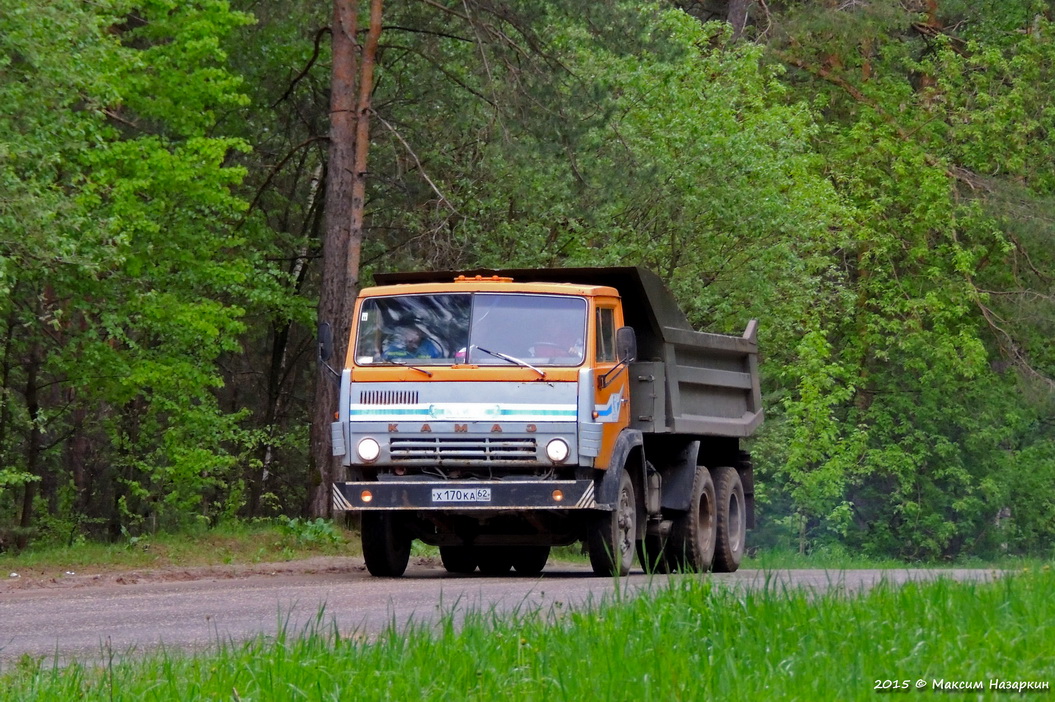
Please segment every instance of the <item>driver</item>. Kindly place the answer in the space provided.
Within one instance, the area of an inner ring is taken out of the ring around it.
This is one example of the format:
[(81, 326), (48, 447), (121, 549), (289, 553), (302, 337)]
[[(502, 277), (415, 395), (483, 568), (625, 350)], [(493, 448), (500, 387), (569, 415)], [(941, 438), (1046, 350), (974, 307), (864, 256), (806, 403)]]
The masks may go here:
[(397, 328), (387, 341), (382, 357), (386, 359), (411, 358), (438, 358), (443, 356), (442, 349), (418, 327), (410, 325), (405, 325)]
[(582, 359), (583, 347), (582, 332), (575, 327), (567, 326), (558, 326), (555, 328), (548, 330), (547, 339), (535, 343), (529, 350), (532, 356), (545, 358), (558, 357)]

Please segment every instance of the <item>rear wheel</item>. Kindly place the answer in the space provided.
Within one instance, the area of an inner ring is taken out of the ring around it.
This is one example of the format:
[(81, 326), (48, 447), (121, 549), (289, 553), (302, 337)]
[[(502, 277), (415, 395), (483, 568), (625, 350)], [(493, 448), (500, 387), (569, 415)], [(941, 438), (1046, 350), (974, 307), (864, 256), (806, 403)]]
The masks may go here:
[(547, 563), (550, 553), (550, 546), (523, 546), (513, 549), (512, 567), (518, 575), (535, 576), (541, 573)]
[(734, 468), (722, 466), (715, 469), (712, 474), (715, 488), (717, 511), (717, 542), (712, 569), (716, 572), (735, 572), (740, 566), (744, 552), (746, 537), (746, 506), (742, 482), (738, 473)]
[(588, 527), (587, 545), (592, 568), (596, 575), (628, 575), (633, 560), (636, 540), (636, 526), (637, 512), (634, 489), (629, 475), (625, 471), (621, 471), (616, 503), (616, 508), (610, 512), (601, 512), (595, 515)]
[(363, 512), (361, 526), (363, 553), (367, 569), (371, 575), (379, 577), (402, 577), (409, 562), (411, 539), (402, 527), (399, 515), (389, 512), (371, 512)]
[(471, 574), (476, 570), (477, 564), (477, 559), (473, 548), (469, 546), (460, 545), (458, 546), (441, 546), (439, 549), (442, 563), (447, 572), (457, 574)]
[(708, 469), (698, 465), (694, 476), (692, 496), (689, 510), (675, 518), (672, 533), (665, 553), (672, 568), (686, 571), (705, 572), (712, 566), (716, 545), (716, 499), (714, 482)]

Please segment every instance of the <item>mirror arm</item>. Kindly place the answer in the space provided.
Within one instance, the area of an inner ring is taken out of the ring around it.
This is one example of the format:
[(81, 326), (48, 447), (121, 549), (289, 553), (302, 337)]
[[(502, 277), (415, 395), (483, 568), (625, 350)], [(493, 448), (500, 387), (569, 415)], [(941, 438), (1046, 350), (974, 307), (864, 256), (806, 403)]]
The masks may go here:
[(629, 361), (624, 359), (619, 361), (619, 363), (603, 375), (598, 378), (598, 384), (600, 389), (603, 389), (616, 380), (623, 370), (629, 366)]

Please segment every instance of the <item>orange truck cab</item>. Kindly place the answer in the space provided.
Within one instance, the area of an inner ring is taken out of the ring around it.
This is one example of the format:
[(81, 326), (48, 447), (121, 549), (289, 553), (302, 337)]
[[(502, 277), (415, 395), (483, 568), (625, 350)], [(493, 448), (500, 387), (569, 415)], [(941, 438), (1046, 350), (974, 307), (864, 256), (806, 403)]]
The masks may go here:
[(379, 286), (362, 290), (357, 298), (332, 436), (333, 451), (349, 469), (351, 480), (333, 484), (334, 510), (361, 511), (364, 559), (373, 576), (402, 576), (414, 538), (439, 547), (443, 565), (452, 573), (537, 574), (545, 567), (552, 546), (584, 542), (596, 574), (627, 574), (636, 552), (645, 570), (696, 569), (735, 570), (743, 553), (746, 529), (753, 524), (753, 483), (750, 459), (738, 444), (762, 422), (754, 321), (742, 338), (694, 332), (659, 278), (645, 269), (627, 267), (408, 273), (375, 276)]

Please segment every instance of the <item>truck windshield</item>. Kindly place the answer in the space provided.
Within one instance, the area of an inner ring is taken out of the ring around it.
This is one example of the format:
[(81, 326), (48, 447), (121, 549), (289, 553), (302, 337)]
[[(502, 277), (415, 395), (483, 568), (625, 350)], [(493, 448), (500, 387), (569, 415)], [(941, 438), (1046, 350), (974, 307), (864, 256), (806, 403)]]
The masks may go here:
[(355, 356), (357, 365), (411, 364), (416, 366), (465, 364), (490, 365), (515, 365), (519, 361), (532, 366), (578, 366), (583, 362), (586, 333), (587, 305), (584, 298), (537, 294), (460, 293), (454, 294), (405, 295), (368, 298), (362, 305), (357, 325)]

